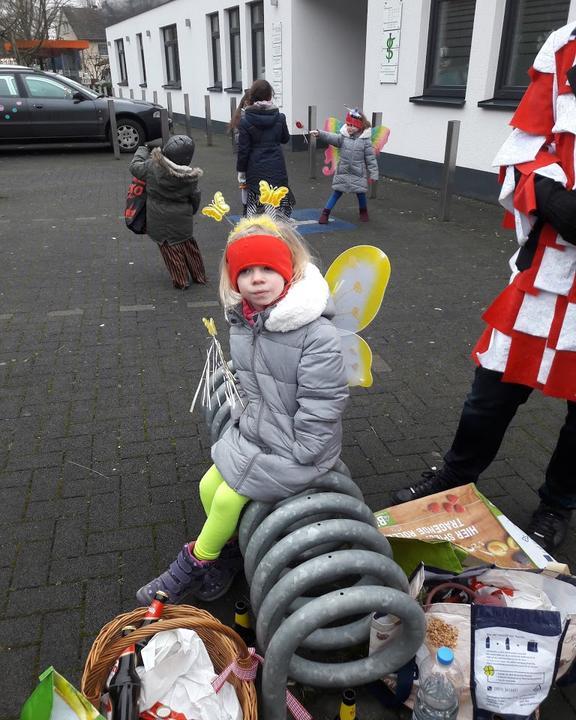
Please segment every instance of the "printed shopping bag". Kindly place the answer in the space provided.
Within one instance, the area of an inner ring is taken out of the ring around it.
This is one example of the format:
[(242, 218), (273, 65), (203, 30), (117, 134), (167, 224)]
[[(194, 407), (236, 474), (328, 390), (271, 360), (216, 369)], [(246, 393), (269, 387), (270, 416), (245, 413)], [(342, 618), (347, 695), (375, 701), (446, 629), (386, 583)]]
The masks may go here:
[(65, 678), (55, 671), (53, 667), (50, 667), (40, 675), (38, 685), (23, 705), (20, 716), (20, 720), (106, 720), (81, 693), (74, 688)]
[(136, 234), (146, 234), (146, 182), (133, 177), (127, 193), (125, 212), (124, 215), (127, 228)]

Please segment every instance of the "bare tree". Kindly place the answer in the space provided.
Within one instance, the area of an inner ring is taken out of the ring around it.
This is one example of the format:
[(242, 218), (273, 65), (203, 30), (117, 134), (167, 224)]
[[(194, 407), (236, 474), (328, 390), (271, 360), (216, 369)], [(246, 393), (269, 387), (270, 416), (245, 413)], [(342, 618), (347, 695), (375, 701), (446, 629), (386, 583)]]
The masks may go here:
[[(38, 51), (43, 41), (49, 38), (50, 30), (56, 22), (64, 6), (70, 5), (70, 0), (0, 0), (0, 41), (2, 45), (6, 42), (11, 43), (13, 55), (18, 63), (28, 65)], [(17, 40), (37, 41), (31, 48), (18, 48)]]

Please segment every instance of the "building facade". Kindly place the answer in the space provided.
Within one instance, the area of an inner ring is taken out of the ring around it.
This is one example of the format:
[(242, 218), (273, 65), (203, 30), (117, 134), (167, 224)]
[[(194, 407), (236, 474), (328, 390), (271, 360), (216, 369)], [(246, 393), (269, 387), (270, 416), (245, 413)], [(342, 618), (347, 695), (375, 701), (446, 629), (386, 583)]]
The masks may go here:
[(184, 114), (184, 94), (188, 96), (190, 112), (198, 124), (205, 115), (205, 96), (209, 96), (212, 119), (224, 129), (230, 119), (232, 98), (237, 102), (255, 78), (264, 77), (274, 86), (276, 102), (286, 115), (295, 150), (305, 146), (296, 122), (308, 123), (308, 106), (315, 106), (320, 127), (328, 116), (344, 117), (345, 106), (361, 106), (369, 118), (373, 112), (382, 112), (382, 123), (390, 128), (390, 138), (379, 159), (383, 174), (435, 186), (440, 182), (448, 120), (460, 120), (457, 172), (458, 193), (493, 199), (497, 191), (491, 161), (509, 131), (508, 123), (529, 81), (527, 70), (550, 31), (576, 18), (576, 0), (425, 0), (265, 0), (255, 2), (223, 0), (173, 0), (106, 28), (114, 93), (151, 99), (155, 91), (159, 102), (166, 105), (168, 91), (175, 114)]

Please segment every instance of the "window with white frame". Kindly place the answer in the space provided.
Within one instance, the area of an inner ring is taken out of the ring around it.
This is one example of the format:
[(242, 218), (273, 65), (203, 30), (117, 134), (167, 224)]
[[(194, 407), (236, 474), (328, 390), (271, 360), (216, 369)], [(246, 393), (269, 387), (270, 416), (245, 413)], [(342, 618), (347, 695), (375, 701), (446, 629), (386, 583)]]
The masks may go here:
[(425, 78), (423, 97), (453, 98), (464, 100), (465, 96), (475, 12), (476, 0), (432, 0), (431, 8)]
[(175, 24), (161, 28), (164, 50), (165, 67), (166, 85), (179, 86), (181, 78), (180, 73), (180, 68), (178, 46), (177, 26)]
[(528, 69), (532, 66), (535, 56), (552, 31), (566, 24), (570, 4), (570, 0), (511, 0), (507, 0), (495, 90), (495, 99), (520, 100), (529, 83)]
[(263, 2), (255, 2), (250, 5), (252, 53), (252, 64), (253, 80), (265, 78), (265, 54), (264, 31), (264, 11)]
[(227, 12), (230, 49), (230, 58), (231, 84), (233, 88), (242, 89), (242, 74), (241, 51), (240, 28), (240, 14), (239, 7), (229, 8)]
[(136, 36), (138, 55), (139, 59), (140, 75), (140, 85), (146, 85), (147, 81), (145, 57), (143, 39), (142, 33), (137, 33)]
[(211, 49), (212, 69), (212, 87), (217, 88), (222, 88), (221, 54), (220, 31), (219, 13), (213, 13), (208, 16)]
[(124, 39), (116, 39), (115, 42), (119, 73), (120, 77), (120, 83), (118, 84), (127, 85), (128, 80), (127, 75), (126, 60), (124, 46)]

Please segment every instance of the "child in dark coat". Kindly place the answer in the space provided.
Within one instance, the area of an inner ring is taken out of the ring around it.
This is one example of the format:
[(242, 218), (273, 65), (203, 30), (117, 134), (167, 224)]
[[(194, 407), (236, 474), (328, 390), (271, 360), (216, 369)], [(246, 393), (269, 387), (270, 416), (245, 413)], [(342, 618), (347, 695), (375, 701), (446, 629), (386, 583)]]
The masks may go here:
[(143, 147), (138, 148), (130, 164), (130, 172), (137, 178), (146, 182), (147, 197), (146, 208), (146, 220), (147, 234), (157, 243), (175, 288), (184, 290), (188, 288), (191, 277), (194, 282), (202, 284), (206, 283), (205, 267), (198, 246), (193, 236), (193, 215), (197, 212), (200, 202), (200, 192), (198, 188), (198, 180), (204, 172), (199, 168), (190, 166), (195, 146), (193, 139), (182, 134), (170, 137), (162, 149)]
[[(259, 183), (263, 179), (273, 186), (288, 186), (288, 179), (285, 161), (281, 145), (287, 143), (290, 138), (285, 117), (272, 102), (273, 87), (265, 80), (255, 80), (249, 91), (249, 103), (245, 108), (238, 127), (238, 155), (237, 162), (238, 180), (240, 187), (246, 186), (248, 191), (247, 204), (251, 211), (261, 212), (265, 209), (259, 204)], [(285, 217), (290, 217), (295, 201), (294, 194), (290, 191), (283, 199), (279, 208)]]

